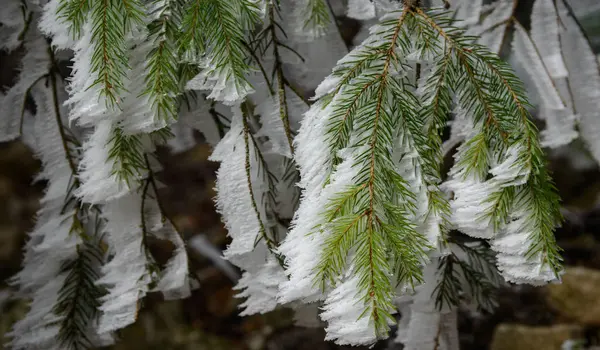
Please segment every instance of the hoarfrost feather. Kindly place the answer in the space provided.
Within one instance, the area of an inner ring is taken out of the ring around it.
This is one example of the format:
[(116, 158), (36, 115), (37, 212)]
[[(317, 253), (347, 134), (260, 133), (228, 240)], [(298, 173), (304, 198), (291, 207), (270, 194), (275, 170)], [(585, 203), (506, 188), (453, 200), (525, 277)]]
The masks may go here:
[(348, 6), (347, 17), (362, 20), (366, 20), (374, 18), (376, 16), (375, 5), (372, 1), (368, 0), (348, 0)]
[(189, 105), (182, 106), (180, 111), (178, 123), (182, 123), (202, 133), (205, 139), (211, 146), (215, 147), (219, 142), (221, 140), (218, 126), (210, 111), (210, 101), (205, 100), (204, 98), (198, 97), (197, 99), (191, 100)]
[(472, 0), (468, 1), (462, 1), (459, 6), (456, 12), (456, 18), (459, 22), (457, 24), (462, 27), (463, 26), (465, 27), (474, 25), (478, 23), (482, 8), (482, 0)]
[(120, 126), (126, 134), (149, 133), (163, 128), (175, 122), (172, 116), (159, 116), (158, 111), (158, 104), (152, 99), (152, 95), (145, 92), (147, 85), (146, 79), (147, 75), (147, 60), (146, 58), (152, 49), (148, 42), (138, 42), (136, 47), (132, 51), (129, 61), (131, 68), (128, 74), (126, 84), (128, 91), (123, 97), (118, 121)]
[(320, 315), (323, 321), (327, 322), (326, 333), (325, 340), (332, 340), (339, 345), (372, 345), (377, 339), (375, 326), (370, 317), (362, 315), (365, 309), (365, 303), (358, 292), (359, 281), (360, 277), (355, 275), (338, 284), (328, 295), (324, 303), (323, 310)]
[(241, 80), (234, 78), (235, 74), (230, 67), (217, 66), (215, 63), (211, 62), (211, 58), (206, 58), (200, 65), (201, 71), (198, 75), (187, 82), (186, 89), (191, 90), (207, 90), (211, 91), (207, 98), (216, 100), (228, 105), (233, 105), (243, 100), (247, 95), (252, 93), (254, 90), (245, 80)]
[(600, 163), (600, 123), (597, 122), (600, 118), (600, 73), (595, 55), (574, 19), (569, 15), (565, 6), (561, 1), (557, 1), (557, 8), (562, 25), (560, 32), (560, 40), (565, 61), (569, 74), (569, 84), (572, 91), (574, 106), (579, 118), (579, 129), (581, 137), (587, 144), (595, 160)]
[(175, 248), (173, 255), (168, 261), (165, 268), (161, 273), (160, 280), (158, 281), (156, 289), (163, 293), (165, 300), (183, 299), (189, 297), (191, 293), (190, 284), (188, 277), (189, 270), (187, 253), (185, 243), (170, 221), (168, 222), (154, 234), (161, 238), (169, 240), (174, 244)]
[(81, 38), (75, 43), (72, 71), (69, 82), (68, 90), (70, 97), (65, 103), (71, 107), (70, 112), (70, 122), (76, 121), (82, 126), (87, 127), (96, 125), (100, 120), (109, 120), (114, 119), (118, 112), (107, 108), (107, 100), (101, 92), (100, 86), (94, 83), (97, 79), (97, 72), (92, 72), (92, 67), (91, 65), (94, 49), (91, 38), (92, 36), (92, 28), (91, 23), (87, 23), (83, 26)]
[(515, 283), (525, 283), (535, 285), (542, 285), (548, 282), (556, 279), (554, 271), (546, 264), (544, 264), (544, 253), (540, 251), (533, 256), (527, 257), (529, 249), (533, 243), (531, 238), (536, 228), (533, 225), (531, 216), (536, 214), (531, 213), (525, 202), (529, 194), (521, 194), (514, 205), (517, 209), (512, 213), (510, 222), (506, 226), (494, 239), (491, 243), (492, 249), (497, 252), (497, 262), (498, 268), (507, 281)]
[(240, 277), (237, 271), (228, 261), (224, 259), (222, 255), (221, 250), (216, 247), (203, 235), (196, 235), (190, 239), (188, 245), (190, 249), (195, 251), (201, 255), (212, 261), (212, 263), (216, 266), (232, 281), (236, 282)]
[(0, 122), (0, 142), (10, 141), (20, 136), (20, 126), (21, 114), (25, 104), (25, 97), (28, 90), (48, 73), (50, 68), (50, 61), (48, 53), (49, 48), (45, 40), (34, 27), (28, 33), (25, 38), (25, 53), (21, 61), (20, 71), (16, 83), (6, 93), (6, 95), (1, 97), (0, 112), (1, 117)]
[(60, 321), (63, 319), (53, 314), (52, 310), (59, 300), (59, 292), (63, 285), (66, 275), (64, 274), (55, 277), (46, 284), (35, 291), (30, 306), (30, 310), (25, 317), (14, 324), (12, 330), (6, 335), (13, 338), (8, 344), (12, 349), (19, 350), (44, 349), (59, 350), (56, 340), (60, 329)]
[[(485, 181), (473, 175), (466, 175), (465, 169), (455, 166), (450, 171), (451, 179), (443, 184), (444, 189), (454, 191), (454, 199), (450, 202), (452, 211), (451, 221), (467, 234), (473, 237), (482, 238), (491, 238), (494, 234), (491, 216), (486, 217), (481, 214), (492, 212), (493, 202), (486, 200), (493, 194), (501, 191), (503, 187), (523, 185), (529, 177), (529, 169), (518, 162), (519, 156), (523, 151), (523, 145), (516, 144), (509, 147), (504, 160), (488, 171), (494, 176), (490, 179)], [(466, 149), (466, 144), (462, 144), (456, 155), (457, 160)]]
[(102, 276), (95, 284), (106, 286), (109, 293), (101, 298), (102, 304), (99, 308), (102, 312), (98, 326), (98, 330), (100, 334), (117, 330), (135, 322), (137, 316), (138, 302), (148, 291), (148, 286), (153, 277), (149, 273), (147, 267), (149, 263), (142, 245), (143, 235), (141, 225), (143, 218), (141, 214), (142, 198), (142, 193), (131, 192), (124, 196), (106, 203), (103, 207), (103, 215), (107, 221), (105, 229), (108, 234), (107, 241), (111, 250), (112, 259), (102, 267)]
[(293, 226), (288, 235), (279, 247), (279, 251), (286, 257), (287, 271), (290, 280), (281, 284), (279, 297), (281, 302), (290, 302), (296, 300), (313, 300), (320, 297), (320, 290), (313, 282), (314, 275), (313, 271), (318, 263), (320, 254), (327, 232), (313, 232), (315, 226), (322, 221), (322, 213), (333, 196), (353, 184), (352, 180), (358, 171), (357, 167), (353, 167), (354, 160), (351, 156), (342, 161), (330, 178), (330, 182), (324, 187), (326, 173), (322, 169), (328, 166), (331, 156), (327, 150), (324, 134), (326, 119), (321, 113), (319, 102), (309, 110), (297, 139), (297, 162), (300, 167), (301, 179), (300, 186), (303, 190), (301, 202), (293, 221)]
[(0, 50), (6, 50), (10, 52), (18, 48), (21, 44), (20, 35), (23, 30), (25, 25), (21, 11), (22, 3), (17, 0), (8, 0), (3, 3), (3, 9), (0, 13)]
[(180, 118), (178, 121), (171, 125), (171, 132), (173, 133), (173, 137), (168, 140), (168, 145), (174, 154), (185, 152), (195, 147), (196, 145), (196, 141), (194, 137), (194, 129), (183, 123), (183, 122)]
[(413, 350), (440, 348), (440, 350), (454, 350), (458, 348), (457, 310), (446, 308), (438, 311), (432, 298), (436, 287), (439, 285), (441, 276), (438, 269), (439, 257), (434, 257), (430, 263), (424, 268), (424, 283), (415, 289), (417, 291), (410, 309), (408, 327), (402, 340), (406, 350)]
[(113, 171), (115, 168), (115, 159), (109, 159), (109, 154), (111, 146), (111, 139), (115, 130), (113, 126), (113, 122), (109, 120), (99, 120), (92, 133), (83, 145), (83, 156), (80, 165), (79, 177), (81, 181), (81, 185), (76, 192), (76, 195), (86, 202), (91, 203), (100, 203), (124, 196), (130, 191), (130, 187), (123, 179), (119, 179), (117, 175)]
[(561, 109), (565, 107), (558, 92), (555, 87), (551, 78), (536, 48), (523, 27), (516, 24), (513, 45), (513, 53), (529, 74), (537, 89), (543, 103), (547, 108), (556, 109)]
[(562, 57), (560, 41), (559, 40), (559, 24), (558, 15), (553, 0), (536, 0), (533, 6), (531, 17), (531, 37), (537, 46), (539, 52), (539, 56), (543, 59), (544, 64), (552, 78), (560, 78), (567, 77), (568, 73)]
[(261, 128), (255, 136), (265, 136), (269, 138), (269, 142), (272, 152), (286, 157), (291, 158), (292, 154), (287, 137), (283, 120), (281, 118), (281, 108), (287, 108), (282, 105), (278, 98), (271, 97), (267, 97), (262, 103), (258, 105), (257, 110), (261, 117)]
[[(244, 273), (235, 288), (237, 290), (243, 290), (235, 296), (247, 299), (240, 305), (244, 310), (239, 314), (243, 316), (269, 312), (275, 309), (277, 305), (277, 295), (279, 285), (287, 279), (282, 268), (272, 254), (267, 252), (268, 256), (265, 263), (258, 263), (254, 266), (247, 266), (248, 270)], [(257, 254), (262, 253), (258, 250)]]
[(304, 93), (312, 92), (331, 71), (339, 59), (349, 52), (339, 32), (334, 17), (330, 12), (330, 19), (329, 24), (322, 36), (315, 38), (313, 32), (309, 32), (302, 30), (297, 30), (303, 26), (296, 21), (301, 17), (295, 16), (295, 11), (299, 10), (307, 0), (286, 2), (281, 3), (282, 22), (280, 23), (288, 35), (293, 35), (296, 40), (290, 40), (287, 44), (301, 55), (305, 59), (305, 63), (301, 64), (297, 64), (290, 67), (285, 67), (285, 74), (289, 81), (295, 82), (298, 89)]
[(456, 310), (442, 313), (438, 312), (423, 312), (413, 310), (410, 315), (410, 320), (406, 339), (404, 340), (405, 350), (437, 349), (442, 350), (455, 350), (459, 348), (459, 340), (457, 327), (458, 319)]
[[(223, 254), (235, 264), (241, 264), (235, 257), (251, 252), (254, 248), (255, 242), (260, 235), (261, 227), (260, 220), (264, 220), (265, 215), (264, 210), (263, 195), (267, 189), (257, 170), (257, 153), (252, 149), (246, 149), (241, 109), (237, 106), (233, 107), (234, 113), (230, 130), (215, 148), (209, 160), (221, 162), (217, 175), (216, 189), (218, 194), (216, 199), (218, 211), (222, 214), (227, 229), (232, 241)], [(246, 170), (246, 155), (247, 151), (250, 158), (250, 174), (254, 198), (251, 198)], [(253, 205), (253, 199), (259, 212), (258, 218)], [(249, 136), (248, 146), (253, 148), (253, 142)]]
[(505, 36), (507, 24), (506, 21), (512, 16), (513, 8), (513, 0), (499, 0), (491, 5), (492, 12), (487, 16), (486, 16), (481, 25), (471, 27), (467, 30), (466, 35), (472, 35), (479, 36), (478, 43), (488, 47), (492, 52), (499, 53)]
[(546, 128), (540, 132), (541, 144), (543, 147), (556, 148), (570, 143), (578, 137), (579, 133), (575, 130), (575, 126), (578, 120), (576, 116), (568, 109), (556, 109), (542, 108), (539, 115), (546, 121)]
[(69, 30), (70, 24), (61, 19), (58, 13), (61, 5), (61, 0), (51, 0), (45, 4), (39, 24), (39, 28), (43, 33), (52, 38), (52, 46), (58, 49), (71, 49), (75, 47), (75, 43)]

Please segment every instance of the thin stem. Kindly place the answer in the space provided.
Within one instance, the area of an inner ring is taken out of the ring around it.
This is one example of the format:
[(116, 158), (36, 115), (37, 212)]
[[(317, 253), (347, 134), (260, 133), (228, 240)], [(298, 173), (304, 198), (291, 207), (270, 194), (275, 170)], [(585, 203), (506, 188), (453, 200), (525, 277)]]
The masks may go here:
[(264, 239), (268, 249), (277, 257), (281, 264), (284, 264), (280, 257), (276, 254), (275, 250), (276, 246), (275, 242), (267, 235), (266, 229), (261, 217), (255, 198), (251, 174), (250, 148), (249, 145), (250, 142), (249, 137), (250, 132), (247, 117), (246, 111), (244, 110), (242, 119), (243, 123), (243, 133), (245, 148), (245, 168), (247, 184), (252, 207), (255, 213), (259, 226), (259, 231), (262, 238)]
[(376, 146), (378, 138), (378, 130), (381, 113), (383, 97), (390, 65), (392, 59), (395, 55), (394, 51), (396, 46), (396, 42), (401, 29), (408, 12), (408, 8), (406, 5), (404, 10), (398, 21), (392, 37), (389, 49), (388, 49), (382, 73), (380, 75), (380, 84), (377, 99), (376, 112), (370, 144), (371, 151), (370, 158), (368, 186), (369, 194), (369, 205), (367, 223), (368, 223), (369, 259), (369, 288), (368, 295), (373, 306), (372, 316), (376, 324), (379, 318), (379, 314), (377, 300), (375, 296), (376, 292), (375, 281), (375, 269), (373, 257), (373, 236), (375, 215), (374, 211), (375, 199), (374, 187), (375, 183), (375, 160)]
[(77, 173), (77, 169), (72, 156), (66, 140), (66, 136), (60, 112), (60, 104), (58, 98), (56, 75), (57, 71), (53, 49), (49, 45), (48, 51), (50, 58), (52, 66), (49, 73), (50, 77), (52, 92), (53, 105), (56, 122), (58, 127), (64, 152), (70, 167), (72, 173), (74, 178), (74, 185), (79, 188), (79, 181), (76, 175)]
[(293, 156), (294, 152), (293, 140), (289, 120), (286, 91), (285, 90), (283, 69), (278, 47), (279, 42), (275, 28), (275, 20), (274, 11), (275, 4), (271, 2), (269, 5), (269, 20), (271, 24), (271, 34), (273, 42), (273, 55), (275, 59), (275, 69), (277, 80), (277, 91), (279, 103), (279, 114), (283, 124), (290, 152)]

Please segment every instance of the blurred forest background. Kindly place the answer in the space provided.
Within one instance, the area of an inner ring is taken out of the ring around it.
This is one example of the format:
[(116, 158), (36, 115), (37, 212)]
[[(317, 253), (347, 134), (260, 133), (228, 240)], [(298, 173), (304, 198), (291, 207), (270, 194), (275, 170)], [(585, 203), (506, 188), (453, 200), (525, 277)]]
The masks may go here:
[[(189, 247), (193, 273), (201, 283), (189, 299), (165, 302), (160, 295), (150, 295), (146, 298), (137, 323), (123, 330), (120, 343), (110, 349), (179, 349), (210, 350), (229, 349), (270, 350), (301, 349), (320, 350), (341, 348), (325, 341), (322, 328), (303, 328), (294, 326), (292, 313), (282, 308), (268, 314), (242, 318), (237, 316), (239, 300), (232, 289), (239, 274), (236, 269), (219, 260), (218, 254), (228, 243), (226, 232), (213, 206), (215, 165), (207, 160), (212, 149), (197, 135), (198, 145), (182, 154), (171, 154), (166, 148), (158, 151), (165, 168), (160, 179), (167, 185), (162, 194), (168, 213), (182, 230)], [(600, 174), (598, 166), (580, 143), (576, 143), (548, 154), (556, 182), (562, 197), (566, 224), (556, 232), (559, 243), (564, 250), (566, 270), (562, 283), (539, 288), (524, 286), (511, 286), (499, 291), (499, 307), (492, 315), (461, 309), (460, 326), (461, 350), (481, 350), (560, 349), (567, 344), (580, 344), (571, 348), (600, 349), (600, 201)], [(35, 174), (39, 171), (39, 163), (23, 143), (17, 141), (0, 145), (0, 281), (4, 281), (19, 270), (26, 233), (32, 226), (45, 183), (34, 183)], [(593, 44), (596, 53), (600, 55), (600, 0), (569, 0)], [(5, 282), (0, 282), (0, 340), (15, 320), (24, 315), (26, 303), (9, 299), (10, 292)], [(10, 86), (13, 82), (21, 52), (17, 51), (9, 55), (0, 52), (0, 86)], [(364, 30), (359, 23), (346, 17), (334, 7), (338, 24), (346, 41), (351, 45), (359, 39)], [(533, 0), (521, 0), (516, 15), (526, 24)], [(376, 345), (375, 349), (402, 349), (401, 345), (394, 343), (393, 337)], [(167, 252), (172, 248), (155, 245), (156, 253)], [(214, 251), (205, 251), (210, 246), (214, 246)]]

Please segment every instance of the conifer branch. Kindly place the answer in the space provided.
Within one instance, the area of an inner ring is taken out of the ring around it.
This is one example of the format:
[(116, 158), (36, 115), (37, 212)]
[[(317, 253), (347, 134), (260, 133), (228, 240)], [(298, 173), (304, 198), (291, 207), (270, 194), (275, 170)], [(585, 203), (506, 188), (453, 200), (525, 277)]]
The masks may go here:
[[(189, 22), (195, 27), (198, 20), (202, 33), (205, 47), (209, 49), (202, 58), (201, 65), (203, 69), (199, 75), (187, 83), (187, 88), (200, 90), (207, 89), (213, 90), (208, 97), (231, 104), (244, 98), (252, 89), (245, 75), (250, 69), (245, 59), (244, 37), (247, 31), (260, 21), (258, 7), (254, 2), (247, 0), (222, 1), (216, 0), (194, 0), (191, 5), (193, 10), (184, 21), (184, 25)], [(184, 33), (193, 34), (192, 29), (184, 29)], [(197, 46), (192, 52), (200, 52)]]
[(248, 112), (247, 110), (242, 112), (243, 114), (243, 135), (245, 147), (245, 165), (246, 177), (249, 195), (251, 199), (252, 206), (256, 216), (259, 223), (260, 235), (264, 241), (270, 251), (275, 255), (276, 243), (268, 236), (265, 224), (264, 224), (259, 211), (256, 201), (253, 188), (251, 172), (250, 153), (250, 131), (247, 116)]
[[(493, 98), (498, 100), (500, 104), (507, 111), (499, 110), (486, 102), (487, 98), (482, 89), (477, 87), (475, 96), (483, 103), (487, 117), (484, 127), (494, 127), (502, 136), (504, 141), (523, 146), (525, 150), (512, 167), (522, 167), (528, 171), (529, 175), (525, 185), (515, 185), (515, 196), (508, 185), (487, 200), (494, 204), (486, 215), (492, 216), (496, 223), (508, 224), (509, 210), (491, 211), (500, 208), (508, 208), (510, 202), (517, 201), (519, 208), (523, 205), (533, 211), (525, 220), (531, 225), (532, 231), (529, 237), (531, 244), (526, 255), (530, 260), (541, 254), (542, 266), (546, 266), (552, 270), (557, 278), (560, 270), (560, 255), (553, 233), (554, 227), (562, 221), (559, 211), (559, 199), (551, 179), (546, 170), (544, 156), (537, 138), (537, 131), (526, 108), (527, 104), (522, 84), (514, 74), (508, 65), (479, 45), (471, 45), (471, 49), (465, 46), (467, 42), (459, 37), (460, 33), (452, 28), (444, 29), (431, 17), (418, 8), (414, 11), (430, 27), (439, 33), (449, 45), (452, 45), (460, 62), (475, 87), (483, 84), (477, 84), (471, 62), (479, 63), (483, 69), (478, 74), (483, 81), (493, 86), (487, 89), (493, 93)], [(477, 122), (480, 110), (474, 108), (475, 121)], [(496, 133), (486, 132), (489, 137)], [(544, 214), (539, 214), (542, 209)]]
[(120, 1), (116, 0), (100, 0), (92, 2), (90, 10), (92, 14), (92, 34), (91, 38), (94, 49), (91, 63), (92, 71), (99, 75), (91, 86), (100, 85), (101, 95), (105, 97), (109, 106), (114, 107), (119, 104), (121, 94), (124, 90), (123, 80), (126, 76), (126, 70), (128, 66), (128, 61), (126, 53), (126, 35), (131, 28), (133, 22), (139, 22), (141, 14), (137, 0)]
[(275, 62), (274, 71), (276, 75), (276, 79), (277, 87), (276, 91), (278, 96), (279, 106), (279, 112), (280, 118), (283, 124), (285, 133), (290, 151), (290, 155), (294, 153), (294, 148), (292, 140), (292, 134), (289, 121), (288, 109), (286, 95), (285, 84), (282, 64), (278, 46), (280, 45), (278, 37), (277, 37), (275, 21), (275, 4), (271, 2), (268, 6), (268, 14), (270, 22), (270, 28), (273, 45), (273, 55)]
[[(382, 23), (377, 36), (381, 43), (365, 45), (334, 70), (333, 76), (341, 76), (331, 97), (327, 99), (333, 113), (328, 116), (329, 143), (333, 153), (338, 150), (349, 141), (351, 128), (356, 128), (359, 142), (350, 146), (359, 149), (354, 166), (360, 169), (354, 180), (356, 184), (331, 199), (325, 215), (328, 219), (327, 230), (334, 232), (326, 240), (322, 257), (317, 269), (317, 279), (332, 279), (345, 269), (345, 256), (354, 245), (356, 250), (353, 262), (360, 281), (358, 286), (366, 306), (363, 314), (373, 321), (377, 336), (385, 335), (390, 318), (392, 287), (388, 274), (390, 270), (401, 282), (413, 286), (421, 281), (420, 263), (427, 246), (421, 234), (416, 232), (407, 218), (414, 196), (408, 189), (406, 181), (396, 173), (388, 157), (394, 141), (394, 133), (390, 131), (397, 123), (396, 119), (401, 115), (407, 118), (416, 116), (418, 110), (416, 100), (404, 87), (406, 83), (390, 74), (392, 68), (397, 71), (403, 68), (396, 48), (407, 48), (408, 35), (403, 26), (410, 16), (409, 11), (403, 11), (399, 17)], [(350, 87), (340, 88), (354, 74)], [(388, 265), (388, 259), (393, 261), (393, 266)]]
[(109, 141), (107, 145), (109, 147), (108, 160), (115, 162), (112, 169), (112, 174), (116, 176), (116, 181), (125, 183), (129, 186), (133, 186), (132, 181), (138, 179), (144, 168), (144, 152), (141, 135), (126, 135), (122, 129), (117, 127), (113, 130)]
[(176, 45), (182, 16), (182, 8), (185, 3), (181, 0), (154, 0), (151, 16), (157, 18), (148, 25), (149, 30), (148, 39), (152, 44), (152, 48), (148, 56), (147, 61), (145, 82), (147, 86), (142, 95), (148, 95), (159, 120), (172, 121), (176, 119), (178, 110), (178, 98), (181, 93), (179, 88), (178, 65), (178, 53)]
[(73, 39), (79, 39), (81, 35), (81, 32), (86, 21), (86, 17), (89, 12), (91, 8), (91, 0), (62, 0), (57, 10), (59, 17), (65, 20), (69, 23), (69, 31)]

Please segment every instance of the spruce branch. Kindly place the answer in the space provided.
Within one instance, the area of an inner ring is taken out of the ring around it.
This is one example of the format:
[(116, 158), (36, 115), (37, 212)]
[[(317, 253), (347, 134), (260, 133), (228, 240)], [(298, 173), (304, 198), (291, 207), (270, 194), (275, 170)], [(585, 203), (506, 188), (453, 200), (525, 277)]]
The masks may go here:
[(98, 241), (91, 238), (77, 246), (77, 255), (75, 259), (64, 263), (61, 272), (67, 274), (64, 284), (59, 292), (60, 296), (52, 311), (56, 314), (64, 317), (60, 323), (60, 331), (57, 339), (64, 348), (74, 350), (93, 348), (93, 341), (89, 338), (90, 330), (99, 315), (98, 307), (102, 304), (98, 300), (104, 295), (104, 291), (94, 284), (99, 277), (98, 267), (103, 263), (103, 254)]
[(277, 84), (276, 88), (277, 98), (279, 102), (279, 112), (280, 118), (284, 126), (285, 133), (290, 151), (290, 155), (294, 153), (294, 149), (292, 139), (292, 132), (290, 126), (286, 93), (283, 69), (281, 58), (279, 52), (279, 46), (282, 45), (279, 40), (276, 32), (275, 9), (275, 4), (271, 2), (268, 6), (268, 13), (270, 24), (271, 37), (273, 42), (273, 58), (275, 59), (274, 72), (276, 76), (275, 80)]
[[(324, 212), (310, 233), (320, 240), (320, 260), (313, 269), (315, 285), (320, 285), (326, 294), (329, 286), (334, 288), (328, 295), (325, 317), (339, 342), (348, 342), (334, 304), (354, 282), (365, 308), (359, 318), (367, 315), (377, 337), (385, 336), (391, 308), (389, 302), (394, 294), (393, 283), (413, 288), (423, 281), (422, 269), (427, 254), (441, 242), (447, 246), (450, 242), (446, 233), (455, 222), (478, 226), (480, 221), (491, 220), (492, 249), (498, 253), (498, 265), (506, 278), (519, 282), (551, 279), (545, 269), (558, 272), (560, 258), (552, 230), (558, 224), (556, 192), (547, 173), (537, 135), (526, 109), (527, 102), (522, 85), (507, 64), (452, 25), (446, 13), (433, 11), (425, 12), (416, 4), (406, 4), (402, 11), (389, 13), (371, 32), (371, 37), (339, 62), (333, 72), (317, 89), (318, 103), (311, 108), (311, 125), (324, 125), (329, 157), (323, 164), (322, 175), (328, 178), (316, 200), (325, 202)], [(443, 285), (439, 287), (438, 300), (456, 304), (462, 291), (469, 291), (477, 303), (484, 304), (494, 286), (481, 280), (484, 273), (481, 263), (466, 262), (453, 255), (442, 260)], [(453, 209), (441, 188), (442, 132), (456, 101), (470, 119), (472, 132), (468, 140), (460, 149), (448, 188), (456, 189)], [(474, 183), (469, 196), (463, 196), (469, 189), (469, 180)], [(299, 152), (303, 154), (311, 145), (305, 144)], [(525, 242), (527, 249), (519, 247), (517, 242)], [(526, 265), (522, 270), (516, 265), (522, 262)]]
[[(50, 86), (52, 90), (52, 102), (56, 123), (62, 143), (64, 153), (72, 174), (72, 184), (67, 194), (62, 212), (70, 206), (73, 211), (70, 233), (78, 236), (80, 240), (76, 247), (77, 254), (73, 260), (63, 262), (61, 273), (67, 274), (64, 283), (59, 292), (59, 297), (51, 312), (62, 317), (58, 338), (59, 342), (68, 349), (84, 349), (91, 348), (93, 343), (89, 338), (93, 324), (97, 319), (100, 303), (99, 298), (105, 294), (102, 288), (95, 285), (95, 281), (99, 278), (99, 269), (104, 260), (99, 233), (95, 230), (91, 232), (86, 232), (84, 221), (91, 220), (93, 210), (96, 212), (94, 220), (99, 221), (99, 209), (85, 204), (74, 196), (74, 192), (80, 185), (77, 175), (76, 160), (71, 151), (60, 111), (56, 76), (58, 72), (57, 62), (52, 47), (48, 47), (48, 51), (51, 63), (50, 76)], [(94, 224), (94, 228), (98, 229), (98, 224)]]
[(179, 30), (183, 14), (183, 7), (185, 3), (183, 0), (156, 0), (149, 6), (153, 6), (149, 17), (155, 18), (148, 26), (148, 39), (153, 44), (147, 59), (145, 83), (147, 87), (142, 94), (148, 96), (158, 119), (166, 121), (172, 121), (176, 119), (178, 110), (178, 99), (181, 93), (180, 88), (178, 72), (179, 59), (176, 44), (179, 34)]
[(136, 0), (97, 0), (90, 3), (92, 33), (91, 40), (94, 47), (91, 62), (91, 70), (98, 75), (96, 79), (91, 86), (99, 86), (101, 95), (105, 98), (109, 107), (115, 107), (120, 103), (121, 95), (126, 89), (124, 82), (126, 72), (129, 67), (127, 53), (126, 39), (133, 26), (141, 24), (143, 18), (142, 5)]
[[(560, 263), (561, 259), (553, 232), (555, 226), (559, 225), (562, 219), (559, 209), (559, 197), (545, 166), (544, 155), (537, 137), (537, 130), (527, 109), (528, 104), (523, 85), (513, 72), (509, 65), (480, 45), (468, 43), (473, 39), (461, 37), (461, 31), (446, 25), (447, 21), (436, 21), (436, 15), (430, 16), (421, 10), (416, 8), (415, 12), (426, 26), (436, 31), (454, 50), (458, 62), (467, 74), (467, 78), (476, 92), (470, 95), (473, 100), (479, 101), (482, 105), (466, 108), (474, 115), (476, 124), (485, 118), (483, 125), (486, 135), (491, 138), (487, 143), (508, 143), (512, 146), (524, 148), (513, 167), (526, 169), (529, 174), (525, 184), (514, 185), (516, 193), (513, 198), (511, 186), (507, 186), (487, 201), (493, 201), (493, 209), (504, 208), (505, 210), (490, 211), (486, 214), (498, 223), (507, 224), (509, 219), (508, 202), (515, 200), (519, 210), (526, 208), (529, 213), (525, 219), (525, 225), (531, 232), (529, 238), (531, 242), (526, 256), (531, 259), (541, 255), (542, 265), (551, 269), (557, 278), (561, 268)], [(460, 79), (455, 85), (460, 89), (467, 84)], [(462, 102), (468, 106), (467, 95), (463, 93)], [(473, 75), (475, 64), (478, 69), (477, 76)], [(487, 85), (488, 94), (480, 87)], [(499, 133), (502, 137), (501, 141), (496, 137)], [(502, 151), (505, 146), (499, 146)]]
[(501, 283), (501, 278), (496, 267), (496, 260), (493, 251), (480, 242), (470, 242), (452, 238), (450, 245), (450, 252), (439, 260), (437, 268), (440, 276), (439, 281), (433, 291), (432, 297), (438, 310), (451, 309), (459, 306), (461, 301), (469, 301), (482, 310), (491, 311), (495, 307), (497, 299), (497, 289)]
[[(202, 35), (205, 51), (200, 63), (202, 70), (198, 76), (188, 82), (187, 89), (208, 89), (213, 90), (208, 97), (231, 104), (244, 98), (252, 89), (246, 77), (251, 68), (246, 61), (246, 51), (243, 43), (247, 31), (260, 21), (258, 5), (252, 1), (246, 0), (223, 1), (213, 0), (195, 0), (190, 3), (191, 10), (183, 21), (185, 35), (196, 38), (198, 34)], [(193, 55), (200, 52), (202, 47), (191, 48)], [(194, 29), (199, 26), (201, 33)], [(183, 49), (188, 51), (191, 49), (184, 46)]]
[[(262, 219), (260, 213), (255, 197), (252, 181), (250, 155), (251, 150), (250, 147), (250, 142), (251, 136), (248, 120), (249, 109), (247, 107), (242, 110), (243, 115), (242, 119), (243, 125), (243, 135), (245, 147), (245, 163), (246, 179), (248, 188), (248, 192), (251, 199), (252, 206), (259, 224), (259, 228), (260, 238), (264, 240), (267, 247), (271, 252), (277, 256), (275, 252), (277, 245), (273, 239), (267, 234), (267, 228)], [(252, 145), (255, 145), (255, 142), (252, 138)], [(251, 148), (257, 147), (255, 146)]]
[[(365, 44), (343, 61), (334, 71), (333, 76), (339, 77), (331, 97), (327, 98), (331, 112), (328, 116), (328, 140), (333, 153), (347, 145), (358, 150), (353, 167), (359, 169), (353, 185), (331, 199), (324, 216), (328, 218), (322, 229), (333, 232), (325, 241), (323, 254), (317, 268), (315, 281), (333, 280), (345, 270), (345, 257), (354, 246), (355, 251), (352, 262), (359, 279), (358, 287), (365, 305), (364, 315), (374, 322), (376, 336), (383, 336), (386, 332), (392, 308), (390, 303), (393, 293), (389, 273), (399, 278), (399, 282), (414, 286), (422, 281), (421, 263), (428, 246), (427, 242), (408, 219), (414, 198), (405, 180), (397, 174), (390, 157), (395, 138), (398, 117), (417, 118), (418, 110), (416, 99), (405, 86), (406, 82), (396, 76), (396, 72), (406, 69), (397, 50), (408, 48), (409, 36), (404, 26), (411, 14), (405, 10), (398, 18), (382, 22), (376, 34), (378, 42)], [(355, 142), (350, 136), (353, 131), (357, 134)]]
[(86, 17), (92, 7), (91, 0), (61, 0), (60, 4), (57, 10), (58, 16), (69, 23), (69, 32), (74, 39), (79, 39), (81, 35), (81, 32), (86, 21)]
[(109, 147), (108, 160), (114, 162), (111, 174), (116, 176), (116, 180), (120, 183), (122, 182), (132, 187), (132, 181), (139, 178), (145, 166), (143, 155), (144, 151), (142, 140), (143, 135), (126, 135), (122, 129), (118, 127), (112, 130), (110, 140), (106, 146)]

